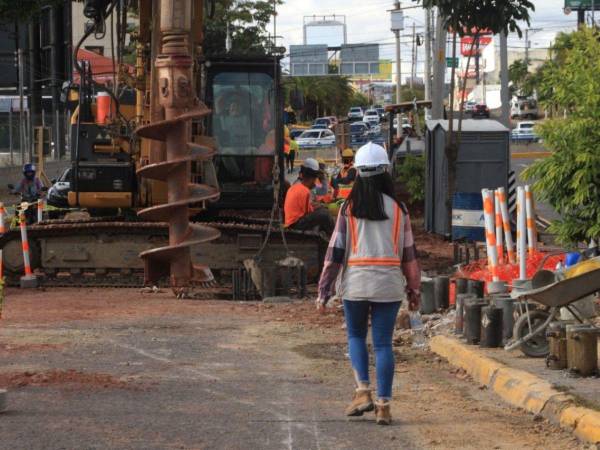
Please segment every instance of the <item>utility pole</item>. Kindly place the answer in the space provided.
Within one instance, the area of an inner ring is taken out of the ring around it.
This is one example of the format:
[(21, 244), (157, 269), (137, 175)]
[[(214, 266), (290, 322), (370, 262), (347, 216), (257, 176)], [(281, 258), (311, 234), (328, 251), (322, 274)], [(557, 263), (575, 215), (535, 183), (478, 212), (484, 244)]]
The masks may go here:
[(447, 31), (445, 25), (445, 18), (441, 16), (438, 9), (436, 21), (436, 27), (434, 54), (433, 63), (434, 63), (432, 93), (432, 119), (437, 120), (444, 118), (444, 97), (445, 83), (446, 61), (446, 45)]
[(416, 34), (415, 23), (413, 22), (412, 32), (411, 59), (411, 74), (409, 82), (410, 89), (412, 90), (414, 87), (414, 79), (416, 72)]
[[(403, 13), (401, 10), (401, 6), (400, 1), (396, 0), (394, 4), (394, 8), (391, 12), (391, 30), (395, 33), (396, 49), (396, 102), (398, 105), (401, 101), (401, 61), (400, 32), (404, 29), (403, 18)], [(401, 138), (401, 119), (398, 113), (397, 118), (398, 123), (396, 129), (397, 137)]]
[(510, 106), (508, 70), (508, 57), (507, 34), (503, 32), (500, 35), (500, 70), (501, 92), (501, 122), (508, 127), (510, 126)]
[(425, 11), (425, 50), (424, 73), (424, 78), (425, 100), (431, 100), (431, 57), (432, 59), (431, 50), (431, 23), (430, 19), (431, 13), (431, 8), (427, 8)]
[(17, 55), (18, 72), (19, 92), (19, 145), (21, 157), (21, 164), (25, 164), (26, 138), (25, 124), (24, 113), (24, 64), (23, 49), (19, 47)]
[(528, 27), (525, 31), (525, 63), (527, 72), (528, 72), (529, 62), (529, 48), (530, 44), (529, 37), (529, 29)]

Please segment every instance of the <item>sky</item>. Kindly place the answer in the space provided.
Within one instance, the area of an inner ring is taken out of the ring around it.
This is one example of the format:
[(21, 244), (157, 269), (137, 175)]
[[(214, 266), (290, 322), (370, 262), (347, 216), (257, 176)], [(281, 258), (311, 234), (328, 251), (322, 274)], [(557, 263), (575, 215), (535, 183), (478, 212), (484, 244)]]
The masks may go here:
[[(286, 0), (284, 5), (278, 6), (277, 27), (278, 45), (282, 45), (289, 49), (289, 44), (302, 44), (303, 36), (303, 16), (322, 15), (344, 15), (346, 20), (348, 43), (375, 42), (380, 43), (380, 58), (385, 59), (395, 59), (394, 35), (390, 30), (390, 15), (389, 10), (393, 8), (393, 0)], [(533, 0), (536, 10), (532, 14), (531, 28), (537, 30), (530, 35), (531, 48), (548, 48), (557, 32), (576, 29), (577, 14), (574, 12), (567, 16), (563, 13), (564, 0)], [(411, 49), (410, 45), (413, 23), (417, 33), (423, 32), (425, 19), (423, 8), (418, 8), (405, 10), (405, 30), (403, 34), (402, 57), (403, 61), (410, 61)], [(309, 43), (326, 43), (330, 45), (340, 44), (341, 32), (333, 29), (314, 29), (309, 35)], [(509, 50), (523, 50), (526, 42), (515, 34), (508, 37)], [(413, 1), (406, 0), (401, 2), (402, 8), (417, 5)], [(403, 65), (403, 71), (408, 69), (408, 65)], [(422, 73), (422, 63), (417, 71)], [(524, 22), (522, 29), (528, 27)]]

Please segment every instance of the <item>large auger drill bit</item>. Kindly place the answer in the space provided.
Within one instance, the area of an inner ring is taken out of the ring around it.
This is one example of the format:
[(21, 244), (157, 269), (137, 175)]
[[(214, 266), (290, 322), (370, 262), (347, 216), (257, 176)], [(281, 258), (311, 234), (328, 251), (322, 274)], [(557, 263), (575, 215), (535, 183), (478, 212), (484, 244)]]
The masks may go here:
[(191, 184), (191, 161), (202, 161), (210, 164), (215, 151), (208, 138), (202, 143), (187, 142), (191, 136), (190, 121), (207, 116), (211, 111), (196, 99), (192, 74), (192, 59), (190, 53), (188, 39), (191, 27), (191, 0), (161, 0), (161, 19), (162, 47), (155, 63), (158, 75), (159, 101), (165, 112), (165, 119), (136, 129), (137, 136), (166, 142), (166, 160), (144, 166), (137, 171), (143, 177), (166, 182), (168, 191), (168, 202), (139, 211), (139, 216), (147, 220), (169, 222), (169, 245), (149, 250), (139, 254), (144, 259), (146, 283), (155, 283), (161, 278), (169, 275), (174, 293), (180, 298), (193, 295), (194, 288), (203, 287), (215, 281), (208, 267), (192, 265), (190, 247), (218, 238), (221, 233), (212, 228), (189, 223), (189, 205), (216, 198), (220, 195), (217, 188), (203, 184)]

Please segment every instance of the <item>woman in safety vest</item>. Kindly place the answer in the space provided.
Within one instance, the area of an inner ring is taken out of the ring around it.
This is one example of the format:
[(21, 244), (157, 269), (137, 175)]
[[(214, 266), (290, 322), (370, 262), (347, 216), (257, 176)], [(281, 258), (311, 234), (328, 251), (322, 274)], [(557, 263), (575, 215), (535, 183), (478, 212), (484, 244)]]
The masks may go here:
[[(337, 297), (343, 300), (350, 356), (357, 386), (353, 400), (345, 411), (348, 416), (358, 416), (375, 409), (377, 423), (386, 425), (391, 422), (390, 404), (394, 371), (394, 360), (392, 348), (392, 339), (396, 317), (402, 301), (407, 300), (411, 311), (418, 308), (420, 297), (420, 272), (409, 217), (405, 207), (395, 199), (392, 176), (388, 173), (389, 161), (385, 148), (369, 142), (358, 150), (355, 160), (358, 175), (348, 199), (344, 203), (338, 216), (335, 230), (331, 238), (319, 284), (317, 308), (321, 313), (337, 288)], [(368, 329), (369, 317), (371, 318), (373, 345), (376, 357), (377, 401), (372, 401), (369, 378), (369, 358), (366, 340)]]

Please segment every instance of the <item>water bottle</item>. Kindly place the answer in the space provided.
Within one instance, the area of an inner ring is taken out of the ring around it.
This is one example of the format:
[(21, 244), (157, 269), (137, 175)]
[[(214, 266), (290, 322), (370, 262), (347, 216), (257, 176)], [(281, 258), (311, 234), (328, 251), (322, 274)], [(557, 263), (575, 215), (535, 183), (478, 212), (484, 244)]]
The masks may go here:
[(413, 341), (412, 346), (414, 348), (422, 348), (426, 346), (427, 342), (424, 333), (423, 324), (420, 313), (417, 311), (409, 311), (410, 320), (410, 324), (412, 332)]

